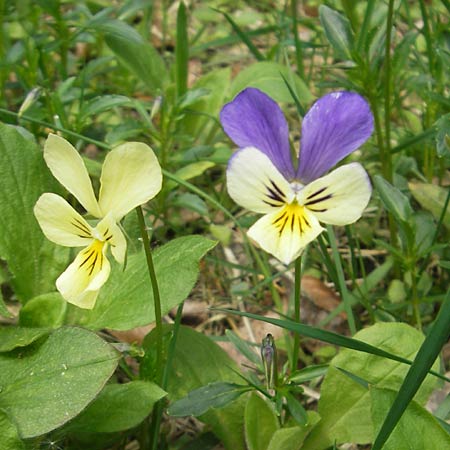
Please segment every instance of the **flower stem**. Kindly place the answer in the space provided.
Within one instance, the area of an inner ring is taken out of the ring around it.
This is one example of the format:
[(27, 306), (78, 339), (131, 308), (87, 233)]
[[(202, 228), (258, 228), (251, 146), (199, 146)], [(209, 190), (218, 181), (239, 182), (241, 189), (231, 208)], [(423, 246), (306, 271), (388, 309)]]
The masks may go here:
[[(152, 286), (156, 326), (155, 330), (156, 334), (156, 349), (155, 380), (157, 384), (160, 384), (162, 380), (162, 359), (163, 345), (162, 335), (163, 337), (161, 306), (160, 295), (150, 246), (150, 242), (145, 223), (142, 207), (138, 206), (136, 209), (141, 235), (143, 242), (146, 258), (148, 270)], [(153, 407), (152, 444), (152, 448), (156, 448), (158, 440), (160, 420), (161, 422), (162, 408), (161, 401), (159, 401)]]
[[(301, 316), (300, 315), (301, 293), (301, 281), (302, 263), (302, 259), (301, 255), (295, 260), (295, 271), (294, 294), (294, 318), (295, 322), (300, 323)], [(300, 340), (300, 335), (297, 333), (295, 333), (294, 338), (294, 342), (292, 355), (291, 368), (292, 374), (297, 368), (297, 363), (299, 350)]]
[(356, 326), (351, 304), (351, 300), (349, 292), (346, 285), (342, 263), (340, 255), (338, 251), (335, 235), (333, 229), (330, 225), (327, 225), (327, 230), (330, 244), (335, 265), (338, 280), (339, 288), (344, 303), (348, 324), (352, 336), (356, 333)]

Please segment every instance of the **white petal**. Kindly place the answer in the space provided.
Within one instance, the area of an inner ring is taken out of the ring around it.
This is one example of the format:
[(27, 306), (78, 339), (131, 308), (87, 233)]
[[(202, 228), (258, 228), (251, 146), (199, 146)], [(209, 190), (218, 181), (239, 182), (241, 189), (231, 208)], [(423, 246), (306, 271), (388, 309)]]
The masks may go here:
[(66, 301), (82, 308), (93, 309), (95, 301), (98, 291), (108, 278), (110, 273), (110, 265), (105, 255), (107, 246), (107, 243), (102, 242), (95, 240), (92, 244), (81, 251), (74, 260), (56, 281), (56, 287)]
[(111, 214), (108, 214), (97, 226), (94, 231), (95, 236), (100, 240), (107, 242), (111, 247), (111, 251), (116, 261), (122, 264), (125, 259), (127, 245), (125, 237), (122, 232), (120, 228), (116, 223)]
[(47, 165), (55, 177), (70, 193), (74, 195), (83, 207), (91, 214), (96, 217), (101, 217), (100, 211), (92, 186), (89, 176), (83, 161), (77, 150), (67, 141), (61, 137), (53, 134), (49, 134), (44, 149), (44, 158)]
[(57, 244), (70, 247), (79, 247), (88, 245), (92, 240), (92, 229), (82, 216), (72, 208), (72, 206), (64, 199), (58, 195), (51, 193), (43, 193), (34, 206), (34, 214), (43, 232), (48, 239)]
[(306, 209), (295, 203), (280, 208), (277, 212), (265, 215), (254, 224), (248, 231), (249, 237), (255, 241), (266, 251), (270, 253), (286, 264), (288, 264), (299, 256), (307, 244), (316, 238), (323, 230), (314, 215)]
[(129, 142), (114, 148), (106, 157), (103, 166), (101, 177), (101, 186), (99, 198), (99, 204), (104, 217), (110, 212), (117, 222), (132, 209), (147, 202), (160, 191), (162, 183), (162, 173), (158, 160), (150, 147), (143, 143), (135, 142)]
[(344, 225), (352, 223), (359, 219), (368, 203), (370, 198), (372, 189), (369, 178), (366, 172), (359, 163), (351, 163), (338, 168), (327, 175), (316, 180), (307, 185), (299, 194), (298, 201), (311, 211), (312, 211), (319, 221), (335, 225)]
[(229, 162), (227, 170), (227, 187), (229, 194), (234, 201), (241, 206), (251, 211), (262, 213), (272, 212), (287, 203), (290, 203), (294, 195), (289, 183), (277, 169), (268, 157), (264, 153), (253, 147), (247, 147), (235, 153)]

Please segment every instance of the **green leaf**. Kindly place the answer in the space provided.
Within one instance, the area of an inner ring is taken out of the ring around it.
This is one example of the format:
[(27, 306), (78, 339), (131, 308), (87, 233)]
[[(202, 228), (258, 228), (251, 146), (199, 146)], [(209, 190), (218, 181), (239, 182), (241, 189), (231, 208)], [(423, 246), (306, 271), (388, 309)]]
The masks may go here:
[(230, 83), (231, 71), (229, 67), (212, 71), (203, 76), (193, 85), (192, 89), (198, 90), (203, 89), (208, 91), (208, 94), (201, 97), (186, 111), (180, 125), (182, 132), (197, 139), (199, 135), (208, 136), (213, 127), (219, 128), (220, 125), (217, 120), (217, 116), (224, 103), (224, 100), (229, 88)]
[[(408, 370), (406, 365), (372, 355), (344, 349), (332, 360), (327, 374), (322, 384), (318, 410), (322, 420), (306, 440), (303, 450), (318, 450), (326, 448), (334, 443), (350, 442), (362, 444), (372, 442), (374, 436), (370, 412), (371, 399), (370, 390), (365, 387), (365, 383), (360, 383), (338, 369), (343, 369), (358, 378), (367, 381), (369, 385), (383, 388), (398, 389), (402, 383)], [(405, 324), (395, 323), (379, 323), (357, 333), (354, 337), (377, 347), (382, 350), (409, 358), (414, 356), (423, 341), (423, 337), (420, 332)], [(436, 380), (429, 376), (418, 392), (416, 398), (419, 402), (424, 403), (433, 390)], [(436, 363), (434, 367), (438, 369), (440, 364)]]
[(32, 299), (25, 305), (21, 309), (19, 315), (19, 325), (23, 327), (41, 327), (56, 328), (63, 325), (67, 307), (67, 303), (57, 291), (53, 293), (43, 294)]
[(302, 99), (302, 104), (304, 105), (311, 102), (314, 98), (305, 83), (287, 67), (277, 63), (271, 62), (258, 62), (246, 68), (240, 72), (233, 81), (231, 87), (231, 96), (233, 97), (247, 87), (254, 87), (259, 89), (264, 92), (278, 102), (295, 102), (284, 80), (288, 81), (290, 86), (296, 93), (298, 98)]
[(408, 223), (411, 219), (413, 211), (408, 199), (402, 192), (380, 176), (376, 175), (374, 178), (374, 184), (381, 199), (384, 205), (389, 212), (392, 213), (395, 218), (402, 223)]
[[(410, 182), (408, 185), (411, 192), (416, 201), (425, 209), (431, 212), (435, 219), (439, 220), (445, 205), (448, 193), (448, 189), (437, 185), (417, 182)], [(450, 208), (447, 207), (442, 224), (448, 229), (450, 229)]]
[(225, 333), (228, 339), (236, 349), (240, 353), (244, 356), (257, 367), (261, 369), (263, 368), (260, 354), (256, 353), (253, 347), (246, 341), (237, 336), (235, 333), (230, 330), (225, 330)]
[[(413, 401), (408, 407), (389, 438), (382, 448), (385, 450), (415, 450), (446, 449), (450, 448), (450, 435), (428, 411), (417, 403)], [(373, 423), (375, 429), (379, 429), (385, 417), (395, 398), (396, 392), (387, 389), (371, 388), (372, 414)]]
[[(236, 374), (239, 370), (234, 361), (214, 342), (210, 338), (187, 327), (181, 326), (179, 332), (170, 370), (167, 388), (171, 401), (175, 401), (186, 396), (191, 391), (219, 380), (225, 383), (240, 384), (243, 380)], [(209, 425), (213, 431), (222, 441), (228, 450), (244, 450), (244, 435), (243, 437), (245, 396), (243, 396), (221, 409), (212, 409), (200, 417), (201, 421)], [(153, 332), (144, 339), (143, 346), (146, 354), (140, 368), (144, 373), (151, 372), (154, 358), (154, 334)], [(164, 327), (167, 332), (171, 331), (173, 327)]]
[[(119, 330), (125, 330), (152, 323), (155, 319), (153, 295), (144, 253), (142, 251), (132, 255), (128, 258), (125, 271), (120, 265), (115, 265), (108, 281), (100, 292), (95, 308), (91, 311), (72, 310), (72, 316), (71, 320), (93, 329), (109, 328)], [(155, 251), (153, 255), (155, 268), (161, 299), (162, 314), (164, 315), (187, 298), (198, 277), (198, 264), (200, 259), (215, 246), (217, 242), (196, 235), (175, 239)]]
[(225, 12), (215, 9), (215, 10), (223, 15), (236, 33), (242, 41), (248, 48), (255, 58), (259, 61), (264, 61), (265, 58), (259, 51), (248, 36), (239, 26), (232, 18), (230, 15)]
[[(216, 165), (212, 162), (208, 161), (196, 161), (198, 162), (191, 163), (179, 169), (175, 174), (178, 177), (183, 180), (189, 180), (196, 177), (201, 175), (208, 169)], [(164, 189), (168, 190), (172, 190), (177, 185), (174, 181), (170, 180), (166, 182)]]
[(43, 328), (34, 328), (14, 327), (0, 327), (0, 352), (8, 352), (16, 348), (21, 347), (25, 347), (27, 346), (36, 340), (48, 334), (50, 330)]
[(44, 162), (42, 153), (34, 143), (27, 139), (14, 127), (0, 124), (0, 217), (2, 218), (0, 232), (0, 257), (7, 262), (8, 268), (12, 275), (11, 283), (15, 293), (21, 302), (25, 302), (36, 296), (48, 292), (55, 290), (54, 283), (57, 277), (65, 268), (68, 262), (69, 250), (63, 247), (57, 246), (46, 239), (38, 225), (33, 213), (33, 208), (40, 195), (45, 192), (60, 192), (60, 187), (50, 173)]
[(1, 290), (0, 292), (0, 316), (6, 317), (9, 318), (13, 317), (13, 316), (9, 311), (7, 308), (2, 295)]
[(397, 396), (394, 401), (374, 443), (373, 450), (380, 450), (394, 428), (410, 402), (423, 382), (429, 370), (439, 355), (439, 353), (447, 341), (450, 334), (450, 322), (448, 319), (450, 316), (450, 289), (445, 300), (431, 329), (421, 347), (403, 382)]
[(318, 377), (325, 375), (328, 369), (328, 364), (321, 364), (319, 365), (315, 365), (306, 367), (300, 370), (296, 371), (289, 377), (289, 381), (299, 384), (304, 383)]
[(154, 404), (166, 395), (165, 391), (155, 384), (151, 382), (137, 380), (124, 384), (112, 384), (106, 385), (97, 398), (77, 417), (65, 428), (71, 432), (82, 433), (111, 433), (126, 430), (134, 427), (141, 423), (151, 412)]
[(126, 106), (131, 107), (133, 104), (133, 100), (125, 96), (121, 95), (105, 95), (96, 97), (84, 103), (82, 108), (79, 114), (78, 119), (80, 123), (84, 123), (88, 119), (101, 113), (112, 109), (121, 106)]
[(353, 34), (350, 23), (347, 18), (336, 11), (324, 5), (319, 5), (319, 13), (320, 21), (324, 29), (326, 37), (334, 49), (337, 57), (344, 59), (352, 59), (353, 41), (354, 41)]
[(159, 54), (150, 43), (146, 42), (135, 29), (123, 22), (112, 19), (101, 23), (91, 24), (91, 28), (104, 32), (106, 43), (118, 58), (122, 64), (143, 81), (151, 93), (159, 91), (169, 81), (169, 76), (164, 62)]
[[(389, 352), (358, 339), (349, 338), (329, 331), (295, 322), (290, 320), (273, 319), (268, 317), (240, 311), (215, 308), (216, 310), (269, 323), (310, 338), (318, 340), (361, 352), (366, 353), (410, 365), (412, 362), (408, 359), (398, 355)], [(450, 381), (447, 377), (434, 370), (430, 370), (431, 374), (446, 381)]]
[(261, 397), (257, 393), (252, 393), (249, 397), (245, 409), (245, 437), (248, 450), (266, 450), (273, 435), (280, 427), (278, 419), (272, 407)]
[(266, 450), (300, 450), (306, 437), (314, 427), (320, 420), (320, 416), (314, 411), (308, 411), (308, 425), (306, 426), (285, 427), (280, 429), (275, 432)]
[(187, 27), (188, 27), (186, 13), (186, 8), (182, 0), (178, 8), (176, 30), (175, 62), (176, 84), (178, 98), (185, 94), (187, 90), (189, 53), (189, 45)]
[(52, 333), (44, 343), (0, 354), (0, 406), (16, 425), (22, 438), (28, 438), (44, 434), (60, 426), (80, 413), (99, 393), (116, 368), (119, 355), (112, 347), (93, 333), (79, 328), (59, 328)]
[(186, 397), (180, 399), (171, 404), (168, 410), (168, 414), (175, 417), (192, 416), (200, 416), (207, 412), (210, 408), (222, 408), (238, 398), (244, 393), (248, 391), (250, 387), (232, 383), (222, 382), (211, 383), (189, 392)]
[(296, 422), (300, 425), (306, 425), (308, 420), (307, 412), (301, 404), (291, 393), (287, 392), (286, 395), (287, 406), (290, 413)]
[(19, 437), (17, 429), (13, 423), (10, 420), (7, 414), (2, 410), (0, 410), (0, 450), (25, 450), (24, 444)]

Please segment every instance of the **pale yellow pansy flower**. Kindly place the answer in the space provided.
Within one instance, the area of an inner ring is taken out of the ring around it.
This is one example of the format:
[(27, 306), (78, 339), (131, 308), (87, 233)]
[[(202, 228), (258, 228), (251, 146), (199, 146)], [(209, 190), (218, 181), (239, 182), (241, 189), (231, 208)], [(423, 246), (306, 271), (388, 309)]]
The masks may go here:
[(99, 291), (108, 278), (110, 271), (110, 264), (106, 256), (109, 247), (117, 262), (124, 263), (126, 248), (126, 240), (118, 224), (123, 217), (134, 208), (147, 202), (160, 191), (162, 183), (162, 173), (158, 160), (150, 147), (143, 143), (131, 142), (120, 145), (109, 152), (104, 160), (100, 181), (101, 185), (97, 201), (87, 170), (81, 157), (76, 149), (62, 137), (50, 134), (44, 147), (44, 160), (54, 176), (80, 203), (89, 214), (99, 221), (92, 227), (65, 199), (55, 193), (43, 193), (34, 206), (34, 214), (45, 236), (54, 243), (69, 247), (85, 247), (78, 254), (75, 259), (59, 277), (56, 282), (56, 287), (65, 300), (81, 308), (90, 309), (94, 307)]

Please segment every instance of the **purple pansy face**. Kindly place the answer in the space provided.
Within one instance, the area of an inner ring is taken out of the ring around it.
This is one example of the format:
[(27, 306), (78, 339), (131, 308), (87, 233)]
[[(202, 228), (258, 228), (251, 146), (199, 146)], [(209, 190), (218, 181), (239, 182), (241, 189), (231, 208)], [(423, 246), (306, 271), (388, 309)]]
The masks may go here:
[(367, 173), (359, 163), (351, 163), (340, 167), (324, 176), (339, 161), (354, 151), (368, 139), (373, 129), (373, 117), (367, 102), (358, 94), (351, 92), (333, 92), (318, 99), (303, 119), (299, 161), (294, 165), (291, 156), (287, 123), (280, 108), (269, 96), (254, 88), (247, 88), (237, 95), (235, 99), (223, 107), (220, 118), (224, 130), (240, 149), (231, 157), (227, 170), (227, 186), (230, 196), (240, 205), (252, 211), (264, 214), (248, 231), (249, 236), (265, 250), (287, 264), (299, 256), (307, 244), (317, 237), (324, 230), (319, 222), (337, 225), (344, 225), (352, 223), (359, 219), (370, 198), (371, 186)]

